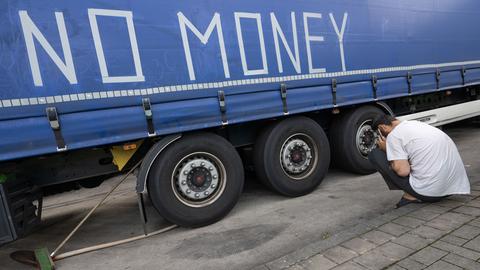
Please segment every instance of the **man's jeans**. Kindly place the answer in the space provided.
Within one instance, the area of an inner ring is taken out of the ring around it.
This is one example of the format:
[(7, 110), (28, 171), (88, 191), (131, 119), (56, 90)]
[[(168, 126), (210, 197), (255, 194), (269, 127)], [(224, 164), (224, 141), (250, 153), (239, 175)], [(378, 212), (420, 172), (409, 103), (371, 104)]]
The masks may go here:
[(422, 201), (427, 202), (436, 202), (440, 200), (445, 197), (433, 197), (425, 196), (421, 195), (414, 191), (409, 182), (409, 177), (403, 177), (399, 176), (391, 169), (389, 161), (387, 159), (386, 153), (379, 149), (375, 149), (369, 154), (368, 158), (374, 167), (383, 177), (390, 190), (402, 190), (407, 193)]

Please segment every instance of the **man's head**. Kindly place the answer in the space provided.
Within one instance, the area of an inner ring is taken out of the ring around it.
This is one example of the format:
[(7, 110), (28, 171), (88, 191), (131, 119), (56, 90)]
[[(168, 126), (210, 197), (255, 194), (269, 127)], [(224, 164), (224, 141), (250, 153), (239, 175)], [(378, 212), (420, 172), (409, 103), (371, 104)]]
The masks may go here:
[(372, 129), (375, 130), (379, 130), (382, 134), (382, 135), (386, 137), (393, 130), (395, 126), (395, 122), (399, 121), (394, 117), (389, 115), (383, 114), (384, 115), (379, 115), (374, 118), (372, 122)]

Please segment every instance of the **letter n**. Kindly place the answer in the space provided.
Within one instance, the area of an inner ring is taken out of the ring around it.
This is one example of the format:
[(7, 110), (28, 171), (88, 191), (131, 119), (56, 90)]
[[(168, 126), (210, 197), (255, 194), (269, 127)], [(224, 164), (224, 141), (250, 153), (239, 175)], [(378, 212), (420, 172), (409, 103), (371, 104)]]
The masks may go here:
[(34, 37), (60, 70), (69, 82), (71, 84), (76, 84), (77, 80), (70, 47), (65, 25), (64, 17), (62, 12), (55, 12), (55, 15), (61, 43), (64, 55), (65, 62), (59, 57), (45, 37), (31, 19), (26, 10), (20, 10), (19, 15), (23, 32), (31, 70), (35, 86), (43, 86), (43, 82), (40, 70), (38, 58), (34, 41)]

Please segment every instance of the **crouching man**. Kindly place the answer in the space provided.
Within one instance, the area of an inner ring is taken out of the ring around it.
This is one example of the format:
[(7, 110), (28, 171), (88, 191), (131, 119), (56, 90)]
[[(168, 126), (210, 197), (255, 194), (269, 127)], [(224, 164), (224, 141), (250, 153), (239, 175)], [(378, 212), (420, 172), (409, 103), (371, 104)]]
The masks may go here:
[(397, 208), (401, 207), (410, 203), (427, 202), (436, 202), (447, 196), (457, 194), (470, 194), (470, 184), (462, 160), (454, 143), (449, 136), (440, 130), (427, 124), (416, 121), (400, 121), (389, 115), (379, 115), (373, 120), (372, 128), (380, 133), (380, 137), (377, 142), (378, 148), (373, 150), (369, 155), (369, 160), (381, 174), (390, 189), (404, 191), (404, 195), (397, 204)]

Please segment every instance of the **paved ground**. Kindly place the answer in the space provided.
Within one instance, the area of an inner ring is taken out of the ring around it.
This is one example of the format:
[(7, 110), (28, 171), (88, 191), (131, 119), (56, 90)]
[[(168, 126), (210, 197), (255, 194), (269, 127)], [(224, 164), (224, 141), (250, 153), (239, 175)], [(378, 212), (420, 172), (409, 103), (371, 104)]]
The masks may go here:
[(414, 205), (382, 215), (341, 234), (346, 235), (351, 234), (349, 239), (327, 249), (325, 245), (320, 245), (317, 250), (311, 245), (274, 261), (258, 267), (255, 269), (287, 269), (291, 270), (312, 269), (320, 270), (327, 269), (350, 269), (354, 270), (381, 269), (401, 270), (408, 269), (437, 269), (454, 270), (461, 269), (476, 270), (480, 269), (480, 183), (473, 186), (472, 196), (454, 197), (436, 204), (420, 205)]
[[(388, 191), (379, 175), (357, 176), (332, 170), (322, 185), (310, 195), (293, 199), (286, 198), (271, 192), (249, 177), (245, 191), (240, 201), (231, 214), (221, 221), (208, 227), (196, 229), (179, 229), (144, 240), (67, 259), (57, 262), (58, 269), (203, 269), (323, 269), (340, 265), (346, 269), (382, 268), (397, 264), (394, 269), (421, 269), (429, 264), (436, 269), (456, 269), (452, 263), (467, 269), (480, 269), (474, 261), (480, 259), (480, 226), (480, 200), (474, 197), (455, 197), (445, 202), (433, 205), (415, 205), (397, 210), (392, 210), (401, 193)], [(0, 269), (29, 269), (8, 259), (8, 254), (19, 249), (29, 249), (46, 246), (52, 250), (95, 202), (117, 179), (113, 179), (97, 189), (89, 190), (84, 189), (48, 197), (45, 203), (44, 224), (39, 231), (30, 236), (0, 248)], [(92, 218), (65, 247), (65, 251), (141, 234), (136, 202), (133, 191), (134, 179), (130, 179)], [(472, 183), (480, 182), (480, 128), (471, 126), (458, 126), (447, 129), (458, 145)], [(156, 216), (150, 207), (149, 229), (153, 230), (168, 226), (164, 220)], [(480, 196), (477, 185), (474, 196)]]

